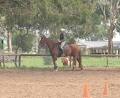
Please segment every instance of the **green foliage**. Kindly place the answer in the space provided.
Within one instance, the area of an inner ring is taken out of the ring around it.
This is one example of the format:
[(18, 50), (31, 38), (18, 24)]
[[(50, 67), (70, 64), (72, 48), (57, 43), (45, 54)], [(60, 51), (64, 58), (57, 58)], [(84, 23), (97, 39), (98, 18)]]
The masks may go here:
[[(48, 56), (43, 56), (42, 59), (43, 57), (44, 65), (51, 65), (52, 63), (52, 59), (50, 55), (50, 57)], [(49, 49), (47, 47), (45, 50), (45, 54), (50, 54)]]
[(3, 49), (3, 44), (1, 38), (0, 41), (0, 49)]
[[(110, 14), (109, 10), (109, 6), (104, 4), (104, 2), (103, 1), (101, 5), (99, 5), (98, 0), (8, 0), (4, 1), (4, 4), (0, 4), (0, 15), (5, 16), (5, 24), (5, 28), (12, 31), (16, 26), (17, 28), (17, 30), (26, 28), (31, 29), (38, 29), (41, 31), (40, 34), (44, 29), (50, 30), (51, 35), (57, 36), (60, 34), (55, 32), (59, 32), (60, 28), (64, 28), (68, 30), (70, 29), (73, 33), (74, 31), (74, 37), (80, 37), (82, 38), (89, 37), (94, 34), (95, 35), (99, 37), (100, 36), (101, 36), (101, 32), (98, 26), (102, 24), (101, 23), (103, 20), (103, 15), (102, 8), (105, 8), (105, 13), (108, 19)], [(116, 0), (112, 3), (114, 3), (118, 1)], [(107, 32), (102, 32), (102, 33), (106, 33)]]
[(18, 33), (20, 34), (16, 34), (13, 39), (13, 43), (16, 47), (21, 48), (23, 52), (27, 52), (31, 51), (32, 47), (34, 43), (33, 44), (34, 39), (34, 35), (32, 34), (26, 34)]
[(52, 63), (52, 58), (47, 56), (45, 56), (43, 57), (44, 63), (44, 65), (51, 65)]
[[(120, 68), (120, 59), (117, 57), (107, 57), (109, 58), (103, 57), (96, 57), (92, 56), (94, 57), (86, 56), (82, 56), (82, 63), (84, 66), (85, 67), (95, 67), (102, 68), (108, 65), (109, 67), (116, 68)], [(53, 68), (53, 64), (45, 65), (44, 62), (43, 58), (38, 56), (32, 57), (24, 56), (26, 57), (22, 57), (21, 64), (21, 68)], [(13, 68), (15, 67), (14, 63), (8, 62), (7, 64), (6, 62), (6, 67), (9, 68)], [(63, 67), (63, 65), (61, 61), (61, 58), (58, 58), (57, 62), (58, 66), (57, 64), (58, 67)]]
[(68, 42), (71, 44), (72, 42), (72, 44), (75, 43), (75, 39), (74, 38), (70, 38)]
[(116, 28), (119, 33), (120, 31), (120, 15), (119, 17), (116, 24)]

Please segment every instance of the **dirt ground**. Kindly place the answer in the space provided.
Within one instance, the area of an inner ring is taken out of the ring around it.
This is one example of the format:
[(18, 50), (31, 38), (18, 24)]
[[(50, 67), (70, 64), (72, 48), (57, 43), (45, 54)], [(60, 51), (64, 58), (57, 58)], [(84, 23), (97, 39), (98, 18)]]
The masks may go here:
[[(84, 85), (85, 81), (88, 81), (88, 84), (90, 92), (91, 98), (120, 98), (120, 70), (96, 70), (88, 69), (81, 71), (57, 71), (59, 72), (53, 71), (48, 71), (34, 70), (6, 69), (1, 69), (0, 72), (0, 98), (83, 98), (83, 83)], [(108, 96), (103, 96), (103, 92), (105, 79), (107, 79), (109, 88), (108, 91)]]

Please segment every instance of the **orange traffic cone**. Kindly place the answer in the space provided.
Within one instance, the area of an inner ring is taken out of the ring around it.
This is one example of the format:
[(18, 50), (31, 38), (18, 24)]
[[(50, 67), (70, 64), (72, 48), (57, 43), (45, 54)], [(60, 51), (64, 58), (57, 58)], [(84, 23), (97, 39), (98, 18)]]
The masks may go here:
[(90, 94), (89, 90), (88, 83), (86, 82), (83, 87), (83, 98), (90, 98)]
[(104, 84), (103, 93), (104, 96), (108, 96), (108, 92), (109, 88), (108, 85), (108, 81), (106, 80)]

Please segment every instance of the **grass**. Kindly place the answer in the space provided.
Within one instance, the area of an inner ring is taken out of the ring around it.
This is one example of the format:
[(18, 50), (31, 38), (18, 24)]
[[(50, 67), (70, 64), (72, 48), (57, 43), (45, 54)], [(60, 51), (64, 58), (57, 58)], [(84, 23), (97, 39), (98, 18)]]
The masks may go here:
[[(109, 57), (108, 59), (105, 57), (82, 57), (82, 64), (87, 67), (104, 67), (108, 65), (110, 67), (120, 67), (120, 58), (116, 57)], [(53, 67), (52, 61), (51, 57), (44, 58), (39, 56), (34, 56), (32, 57), (22, 57), (21, 62), (22, 60), (21, 65), (21, 67), (26, 68), (49, 68)], [(6, 63), (6, 67), (9, 68), (13, 67), (12, 68), (15, 66), (14, 63)], [(60, 67), (61, 67), (63, 66), (61, 60), (61, 59), (60, 57), (57, 61), (57, 65)], [(48, 64), (45, 63), (49, 61), (50, 61), (52, 62)]]
[[(24, 67), (29, 67), (27, 68), (33, 67), (42, 68), (53, 67), (52, 58), (50, 57), (42, 58), (44, 57), (23, 57), (22, 60), (22, 64), (20, 64)], [(57, 65), (60, 67), (62, 67), (63, 66), (61, 62), (61, 61), (60, 57), (57, 61)], [(51, 62), (49, 63), (47, 65), (47, 62)]]

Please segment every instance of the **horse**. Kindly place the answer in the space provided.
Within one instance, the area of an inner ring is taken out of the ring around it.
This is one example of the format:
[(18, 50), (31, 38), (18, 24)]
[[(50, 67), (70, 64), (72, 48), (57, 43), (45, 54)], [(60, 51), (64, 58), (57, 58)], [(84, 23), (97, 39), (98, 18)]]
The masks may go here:
[[(46, 45), (47, 45), (48, 49), (49, 47), (50, 54), (51, 54), (54, 66), (54, 68), (56, 71), (58, 67), (56, 63), (57, 58), (60, 57), (60, 51), (59, 47), (61, 43), (61, 42), (54, 40), (53, 40), (49, 38), (44, 37), (46, 36), (42, 36), (39, 42), (39, 46), (43, 46), (42, 47)], [(78, 61), (79, 65), (79, 69), (80, 67), (82, 71), (83, 67), (81, 63), (81, 54), (80, 47), (78, 45), (74, 44), (69, 44), (65, 46), (63, 50), (63, 56), (68, 57), (66, 56), (70, 56), (70, 58), (73, 57), (73, 71), (74, 69), (75, 64), (76, 66), (76, 61)]]

